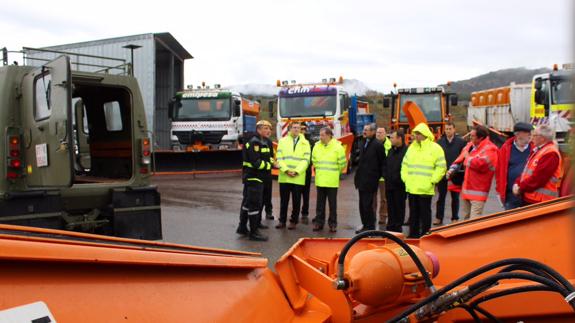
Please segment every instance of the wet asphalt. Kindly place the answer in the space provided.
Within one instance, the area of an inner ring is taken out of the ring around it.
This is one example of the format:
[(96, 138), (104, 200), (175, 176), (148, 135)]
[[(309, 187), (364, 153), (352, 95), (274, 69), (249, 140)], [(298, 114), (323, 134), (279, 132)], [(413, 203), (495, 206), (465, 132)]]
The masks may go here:
[[(316, 192), (312, 182), (310, 197), (310, 223), (307, 225), (300, 223), (295, 230), (275, 229), (279, 215), (279, 189), (277, 181), (274, 181), (272, 202), (274, 206), (273, 214), (276, 220), (262, 220), (271, 228), (261, 231), (270, 238), (267, 242), (256, 242), (235, 233), (237, 227), (243, 188), (240, 173), (192, 175), (166, 175), (154, 177), (153, 183), (158, 186), (162, 199), (162, 224), (164, 241), (168, 242), (199, 246), (257, 252), (269, 259), (271, 265), (280, 257), (301, 237), (340, 237), (349, 238), (354, 236), (354, 231), (361, 227), (358, 203), (358, 194), (353, 185), (353, 174), (343, 176), (338, 193), (338, 229), (336, 233), (330, 233), (326, 225), (323, 231), (313, 233), (311, 221), (315, 215)], [(492, 188), (490, 198), (485, 209), (485, 214), (502, 211)], [(445, 224), (451, 219), (450, 197), (448, 193), (445, 214)], [(435, 198), (431, 209), (435, 215)], [(404, 234), (408, 233), (408, 227), (404, 225)]]

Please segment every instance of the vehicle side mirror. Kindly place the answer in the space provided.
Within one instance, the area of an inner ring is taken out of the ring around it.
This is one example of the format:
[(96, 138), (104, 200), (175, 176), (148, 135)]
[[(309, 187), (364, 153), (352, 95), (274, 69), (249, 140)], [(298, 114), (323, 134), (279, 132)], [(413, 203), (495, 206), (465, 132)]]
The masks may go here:
[(170, 99), (168, 103), (168, 117), (169, 119), (173, 119), (174, 117), (174, 109), (175, 101), (174, 99)]
[(536, 89), (535, 93), (535, 97), (534, 99), (536, 104), (540, 105), (544, 105), (546, 100), (545, 96), (545, 92), (544, 91), (540, 89)]
[(391, 99), (388, 97), (384, 97), (383, 100), (383, 107), (385, 108), (389, 108), (391, 105)]
[(241, 100), (234, 100), (234, 106), (233, 113), (235, 117), (239, 117), (241, 114)]
[(450, 105), (453, 106), (457, 106), (458, 104), (458, 96), (455, 94), (454, 94), (450, 96)]
[(537, 90), (541, 90), (542, 88), (542, 80), (539, 78), (535, 80), (534, 85), (535, 89)]

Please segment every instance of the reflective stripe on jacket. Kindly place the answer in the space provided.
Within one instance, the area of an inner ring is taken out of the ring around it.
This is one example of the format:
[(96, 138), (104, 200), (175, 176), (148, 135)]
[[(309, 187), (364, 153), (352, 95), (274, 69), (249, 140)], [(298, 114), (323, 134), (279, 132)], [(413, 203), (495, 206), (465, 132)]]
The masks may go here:
[(335, 139), (331, 139), (331, 141), (326, 145), (320, 142), (317, 142), (314, 147), (312, 154), (312, 160), (315, 170), (315, 187), (328, 187), (335, 188), (339, 187), (340, 176), (347, 164), (345, 150), (339, 141)]
[(466, 200), (485, 201), (487, 200), (495, 172), (498, 159), (498, 148), (491, 142), (489, 138), (484, 138), (479, 145), (465, 156), (463, 162), (465, 169), (465, 173), (461, 193), (461, 197)]
[(524, 170), (520, 177), (520, 181), (523, 181), (532, 176), (541, 157), (547, 154), (557, 154), (559, 158), (559, 163), (552, 175), (543, 187), (541, 187), (532, 192), (523, 192), (523, 199), (529, 203), (536, 203), (554, 199), (558, 197), (558, 189), (560, 186), (562, 174), (562, 161), (560, 153), (555, 144), (547, 144), (532, 154), (528, 160)]
[(444, 177), (446, 170), (446, 163), (443, 149), (438, 144), (434, 142), (434, 135), (426, 124), (420, 123), (414, 128), (412, 132), (419, 132), (428, 138), (420, 143), (415, 141), (409, 146), (403, 160), (401, 170), (401, 177), (406, 187), (406, 191), (411, 194), (418, 195), (435, 195), (435, 185)]
[[(304, 135), (300, 133), (299, 138), (294, 151), (294, 138), (289, 134), (279, 140), (276, 155), (276, 159), (279, 165), (278, 183), (290, 183), (300, 185), (305, 185), (305, 181), (306, 171), (309, 166), (309, 162), (311, 154), (310, 146), (309, 142), (305, 139)], [(286, 174), (288, 170), (297, 172), (297, 176), (291, 177)]]

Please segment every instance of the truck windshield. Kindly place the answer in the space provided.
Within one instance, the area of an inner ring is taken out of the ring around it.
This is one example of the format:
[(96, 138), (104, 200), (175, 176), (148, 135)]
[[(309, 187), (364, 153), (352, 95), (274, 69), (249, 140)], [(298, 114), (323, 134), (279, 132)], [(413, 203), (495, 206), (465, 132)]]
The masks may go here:
[(280, 115), (282, 118), (297, 117), (324, 116), (332, 116), (336, 114), (337, 100), (337, 95), (331, 95), (329, 96), (310, 96), (288, 97), (280, 97), (279, 105), (280, 111)]
[(552, 104), (570, 104), (574, 102), (573, 95), (573, 83), (570, 79), (566, 78), (555, 78), (557, 79), (552, 79), (551, 83), (552, 95)]
[(438, 122), (442, 121), (441, 108), (441, 98), (440, 93), (431, 93), (429, 94), (401, 94), (399, 107), (400, 113), (400, 122), (407, 122), (408, 120), (402, 108), (406, 101), (411, 101), (416, 103), (420, 108), (428, 121), (434, 122)]
[(174, 120), (183, 121), (223, 121), (231, 119), (230, 99), (228, 98), (223, 99), (217, 98), (212, 99), (185, 99), (179, 100), (176, 104), (176, 108)]

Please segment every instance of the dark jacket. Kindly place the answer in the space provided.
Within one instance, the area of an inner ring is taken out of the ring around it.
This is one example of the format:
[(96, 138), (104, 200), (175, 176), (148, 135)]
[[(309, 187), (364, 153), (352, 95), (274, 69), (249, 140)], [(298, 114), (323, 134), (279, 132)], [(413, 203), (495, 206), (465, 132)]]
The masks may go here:
[(401, 178), (401, 170), (403, 158), (407, 150), (407, 146), (405, 144), (401, 147), (391, 147), (388, 153), (386, 160), (386, 165), (384, 173), (385, 180), (386, 190), (401, 190), (405, 191), (405, 185)]
[(386, 163), (385, 151), (382, 143), (373, 137), (365, 148), (365, 139), (360, 142), (360, 148), (359, 163), (355, 173), (354, 182), (356, 189), (363, 191), (377, 192), (380, 177), (384, 176), (383, 170), (385, 169), (385, 161)]
[(449, 168), (451, 165), (457, 158), (460, 154), (463, 148), (466, 146), (467, 142), (456, 134), (451, 142), (448, 141), (446, 135), (444, 134), (436, 141), (444, 150), (447, 168)]
[(273, 149), (271, 141), (260, 137), (261, 136), (255, 135), (244, 145), (242, 152), (243, 158), (243, 181), (250, 180), (254, 180), (260, 182), (262, 182), (271, 176), (272, 160), (272, 153)]

